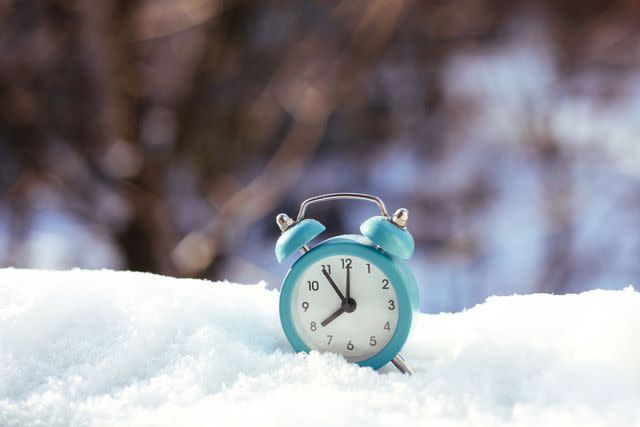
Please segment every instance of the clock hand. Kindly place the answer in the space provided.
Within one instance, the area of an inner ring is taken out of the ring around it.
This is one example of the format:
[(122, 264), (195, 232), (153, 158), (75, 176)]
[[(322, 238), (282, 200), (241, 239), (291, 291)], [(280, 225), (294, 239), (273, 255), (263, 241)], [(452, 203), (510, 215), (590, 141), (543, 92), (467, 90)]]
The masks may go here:
[(332, 279), (329, 275), (327, 271), (326, 271), (323, 266), (322, 271), (324, 275), (327, 279), (343, 303), (347, 300), (346, 299), (340, 290)]
[(350, 273), (351, 267), (347, 267), (346, 286), (346, 295), (345, 299), (348, 300), (351, 298), (350, 293)]
[(346, 305), (343, 304), (335, 313), (331, 314), (328, 318), (321, 322), (321, 324), (324, 328), (326, 326), (334, 320), (341, 315), (346, 312)]

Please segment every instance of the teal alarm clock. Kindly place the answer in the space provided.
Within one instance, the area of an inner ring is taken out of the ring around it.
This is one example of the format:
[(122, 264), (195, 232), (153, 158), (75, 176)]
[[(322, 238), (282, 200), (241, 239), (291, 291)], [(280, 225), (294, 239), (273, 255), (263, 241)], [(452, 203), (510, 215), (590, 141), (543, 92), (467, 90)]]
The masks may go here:
[[(377, 369), (391, 362), (402, 372), (411, 374), (411, 369), (400, 352), (408, 337), (411, 328), (413, 313), (419, 308), (419, 293), (415, 278), (405, 262), (413, 255), (414, 241), (407, 228), (408, 211), (400, 208), (390, 217), (380, 197), (356, 193), (337, 193), (318, 196), (305, 200), (301, 205), (295, 221), (285, 214), (278, 214), (276, 221), (282, 232), (275, 246), (276, 257), (280, 263), (297, 252), (303, 253), (292, 266), (284, 279), (281, 289), (279, 307), (280, 318), (285, 335), (294, 349), (299, 352), (319, 351), (339, 353), (351, 362)], [(328, 239), (310, 248), (309, 243), (324, 231), (325, 227), (315, 219), (305, 218), (306, 209), (312, 204), (340, 199), (355, 199), (373, 202), (379, 207), (380, 215), (367, 219), (360, 227), (361, 235), (342, 235)]]

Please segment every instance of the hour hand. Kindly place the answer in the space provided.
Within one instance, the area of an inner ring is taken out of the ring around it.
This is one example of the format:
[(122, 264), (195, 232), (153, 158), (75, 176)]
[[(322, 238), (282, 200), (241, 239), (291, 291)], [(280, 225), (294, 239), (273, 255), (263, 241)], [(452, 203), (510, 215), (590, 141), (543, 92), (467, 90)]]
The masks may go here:
[(324, 328), (326, 326), (346, 311), (346, 306), (344, 305), (334, 313), (328, 317), (328, 318), (321, 322), (321, 324)]
[(322, 272), (339, 297), (342, 302), (346, 300), (344, 296), (333, 280), (323, 266), (322, 271)]

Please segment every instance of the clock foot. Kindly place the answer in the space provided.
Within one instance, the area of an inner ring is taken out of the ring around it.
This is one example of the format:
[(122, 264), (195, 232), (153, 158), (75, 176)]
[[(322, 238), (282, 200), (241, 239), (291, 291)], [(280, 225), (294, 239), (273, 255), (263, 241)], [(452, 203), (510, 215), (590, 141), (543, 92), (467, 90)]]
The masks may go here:
[(399, 354), (397, 354), (391, 361), (396, 368), (401, 372), (404, 374), (412, 375), (413, 371), (404, 358)]

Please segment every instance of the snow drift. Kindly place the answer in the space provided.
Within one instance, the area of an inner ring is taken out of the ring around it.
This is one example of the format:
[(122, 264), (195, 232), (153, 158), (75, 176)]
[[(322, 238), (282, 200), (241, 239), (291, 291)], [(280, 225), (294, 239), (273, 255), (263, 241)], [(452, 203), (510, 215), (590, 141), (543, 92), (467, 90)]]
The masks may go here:
[(44, 272), (0, 269), (0, 425), (172, 425), (353, 426), (458, 426), (480, 425), (539, 426), (640, 426), (640, 294), (631, 288), (620, 291), (594, 291), (567, 296), (534, 295), (489, 298), (485, 303), (458, 314), (418, 315), (404, 354), (417, 373), (411, 378), (386, 368), (379, 372), (348, 364), (339, 356), (327, 354), (294, 355), (281, 331), (277, 311), (278, 292), (267, 290), (264, 284), (249, 286), (169, 278), (149, 274), (103, 271)]

